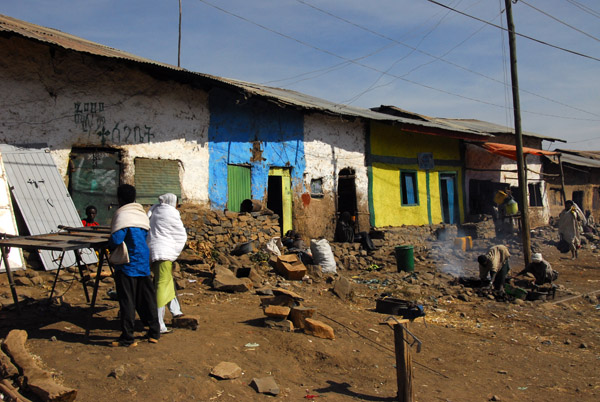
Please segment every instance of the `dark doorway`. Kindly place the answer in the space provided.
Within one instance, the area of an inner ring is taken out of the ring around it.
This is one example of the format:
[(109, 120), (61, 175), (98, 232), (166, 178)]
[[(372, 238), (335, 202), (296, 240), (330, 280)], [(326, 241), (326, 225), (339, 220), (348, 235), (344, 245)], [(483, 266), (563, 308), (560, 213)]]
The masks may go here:
[(273, 176), (268, 176), (267, 203), (267, 208), (271, 210), (279, 216), (279, 222), (280, 232), (283, 228), (283, 199), (282, 176)]
[(471, 179), (469, 182), (469, 214), (484, 214), (491, 215), (493, 214), (494, 196), (498, 190), (506, 190), (508, 186), (506, 183), (499, 183), (486, 180), (481, 180)]
[(96, 221), (103, 225), (110, 223), (115, 208), (110, 208), (117, 206), (117, 188), (120, 182), (120, 153), (116, 150), (100, 148), (74, 148), (71, 153), (70, 158), (69, 181), (69, 191), (78, 213), (81, 218), (85, 218), (85, 210), (87, 206), (94, 205), (97, 209)]
[(337, 211), (339, 216), (344, 212), (349, 212), (352, 216), (356, 216), (357, 212), (356, 186), (355, 183), (355, 170), (347, 168), (340, 170), (338, 178), (337, 198)]
[(583, 207), (584, 193), (583, 191), (573, 191), (572, 195), (572, 199), (579, 207), (583, 212)]

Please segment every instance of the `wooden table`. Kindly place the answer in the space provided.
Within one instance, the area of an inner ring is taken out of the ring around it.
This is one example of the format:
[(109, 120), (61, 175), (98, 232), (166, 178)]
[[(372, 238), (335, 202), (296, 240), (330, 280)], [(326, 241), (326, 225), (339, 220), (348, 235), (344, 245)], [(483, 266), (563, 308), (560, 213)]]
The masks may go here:
[[(101, 272), (104, 261), (108, 263), (107, 252), (107, 247), (110, 235), (110, 228), (105, 226), (97, 226), (93, 227), (61, 227), (62, 232), (38, 235), (11, 237), (0, 239), (0, 248), (15, 305), (20, 315), (21, 311), (11, 270), (8, 261), (8, 254), (11, 247), (16, 247), (29, 250), (50, 250), (63, 252), (61, 257), (50, 295), (51, 300), (57, 282), (65, 252), (73, 251), (81, 278), (86, 300), (90, 305), (90, 314), (86, 331), (86, 339), (89, 335), (89, 325), (96, 300)], [(83, 268), (85, 264), (81, 260), (80, 250), (89, 248), (97, 250), (99, 258), (98, 265), (91, 302), (85, 282)]]

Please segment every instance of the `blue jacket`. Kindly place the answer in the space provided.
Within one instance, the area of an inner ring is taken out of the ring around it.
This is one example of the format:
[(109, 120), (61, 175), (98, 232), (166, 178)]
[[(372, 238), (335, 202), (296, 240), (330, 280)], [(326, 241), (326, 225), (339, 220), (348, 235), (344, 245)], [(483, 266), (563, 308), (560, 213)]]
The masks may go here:
[(122, 265), (116, 265), (115, 269), (120, 270), (127, 276), (133, 277), (150, 276), (149, 249), (147, 245), (146, 239), (148, 231), (144, 229), (136, 227), (129, 227), (117, 231), (111, 234), (108, 245), (111, 250), (113, 249), (124, 241), (127, 246), (130, 262)]

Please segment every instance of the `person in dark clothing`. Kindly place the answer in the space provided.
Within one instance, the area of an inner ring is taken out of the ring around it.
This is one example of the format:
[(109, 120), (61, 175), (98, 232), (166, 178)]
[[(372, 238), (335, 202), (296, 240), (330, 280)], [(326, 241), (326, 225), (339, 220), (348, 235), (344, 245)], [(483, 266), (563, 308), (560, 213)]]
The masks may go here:
[(125, 243), (128, 255), (128, 262), (121, 264), (115, 264), (115, 284), (120, 305), (121, 335), (111, 346), (123, 346), (127, 347), (136, 346), (134, 331), (135, 316), (136, 310), (143, 323), (149, 327), (147, 338), (150, 343), (157, 343), (160, 335), (156, 297), (152, 280), (150, 276), (149, 250), (146, 239), (149, 228), (149, 219), (141, 204), (135, 202), (136, 192), (135, 187), (126, 184), (118, 187), (117, 195), (120, 208), (116, 211), (111, 223), (111, 234), (108, 245), (110, 251)]
[(335, 242), (348, 242), (346, 243), (360, 242), (363, 248), (367, 251), (372, 251), (376, 249), (371, 240), (369, 234), (366, 232), (362, 232), (355, 234), (350, 213), (346, 211), (342, 213), (339, 219), (335, 230), (334, 239)]
[(525, 269), (524, 269), (515, 276), (521, 276), (530, 273), (535, 277), (535, 285), (540, 286), (547, 284), (552, 284), (552, 282), (558, 278), (558, 272), (552, 269), (551, 264), (544, 260), (541, 253), (533, 253), (532, 256), (532, 262), (527, 265)]

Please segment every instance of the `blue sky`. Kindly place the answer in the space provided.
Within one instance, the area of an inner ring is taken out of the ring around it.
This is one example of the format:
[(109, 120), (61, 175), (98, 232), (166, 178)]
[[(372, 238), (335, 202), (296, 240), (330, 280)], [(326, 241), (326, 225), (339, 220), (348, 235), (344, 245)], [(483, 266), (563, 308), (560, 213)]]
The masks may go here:
[[(295, 90), (336, 102), (365, 107), (392, 105), (425, 115), (454, 118), (473, 118), (513, 127), (512, 96), (506, 83), (510, 83), (507, 33), (424, 0), (183, 0), (181, 66), (189, 70)], [(578, 56), (518, 37), (517, 49), (523, 130), (568, 140), (561, 148), (600, 150), (600, 61)], [(59, 30), (144, 57), (177, 65), (178, 0), (89, 0), (83, 1), (51, 0), (1, 0), (0, 13)], [(512, 6), (517, 32), (571, 50), (600, 59), (600, 3), (596, 0), (521, 0)], [(505, 26), (504, 0), (437, 0), (439, 2), (486, 21)]]

